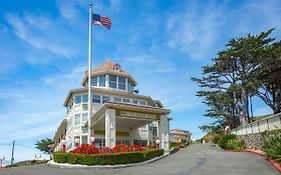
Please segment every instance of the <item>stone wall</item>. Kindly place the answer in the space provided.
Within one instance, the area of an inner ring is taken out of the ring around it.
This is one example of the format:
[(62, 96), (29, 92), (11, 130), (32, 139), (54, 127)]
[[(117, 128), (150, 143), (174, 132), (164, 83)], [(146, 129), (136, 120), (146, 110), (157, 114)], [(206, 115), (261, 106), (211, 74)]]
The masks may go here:
[(263, 144), (264, 138), (264, 137), (262, 133), (255, 133), (253, 134), (243, 135), (239, 135), (238, 138), (240, 138), (244, 140), (247, 148), (248, 149), (254, 150), (258, 150), (262, 151)]

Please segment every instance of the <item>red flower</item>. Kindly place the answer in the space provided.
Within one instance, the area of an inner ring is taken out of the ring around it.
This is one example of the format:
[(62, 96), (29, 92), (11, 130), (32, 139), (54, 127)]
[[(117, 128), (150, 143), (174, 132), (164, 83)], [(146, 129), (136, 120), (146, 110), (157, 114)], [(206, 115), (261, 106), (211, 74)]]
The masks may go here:
[(78, 147), (77, 147), (73, 150), (69, 152), (72, 154), (107, 154), (114, 153), (131, 152), (138, 152), (149, 149), (155, 149), (158, 147), (154, 146), (150, 146), (142, 147), (136, 144), (129, 145), (123, 144), (118, 144), (113, 148), (111, 148), (105, 147), (101, 149), (97, 149), (95, 146), (88, 144), (83, 144)]
[(100, 154), (99, 150), (94, 146), (89, 144), (83, 144), (79, 146), (74, 149), (75, 150), (70, 151), (70, 153), (75, 154)]

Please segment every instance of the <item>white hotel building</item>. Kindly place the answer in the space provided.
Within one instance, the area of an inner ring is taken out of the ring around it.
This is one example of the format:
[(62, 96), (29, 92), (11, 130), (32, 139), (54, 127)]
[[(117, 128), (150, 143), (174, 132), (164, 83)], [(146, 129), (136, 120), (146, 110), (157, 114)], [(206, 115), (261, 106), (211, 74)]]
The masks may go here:
[[(123, 143), (126, 144), (137, 144), (142, 146), (149, 145), (155, 145), (158, 138), (160, 141), (159, 146), (165, 150), (169, 150), (169, 120), (168, 116), (171, 111), (164, 108), (160, 101), (152, 99), (151, 97), (137, 94), (134, 89), (137, 83), (132, 76), (122, 69), (119, 64), (114, 64), (110, 61), (106, 61), (105, 63), (97, 67), (91, 71), (92, 114), (90, 115), (91, 137), (95, 138), (94, 144), (98, 147), (113, 147), (117, 144)], [(75, 147), (77, 140), (79, 140), (79, 144), (87, 143), (89, 133), (87, 128), (88, 114), (88, 72), (86, 72), (81, 83), (82, 87), (77, 89), (71, 89), (68, 94), (63, 105), (67, 108), (67, 113), (57, 130), (54, 137), (55, 147), (55, 151), (62, 149), (61, 140), (66, 140), (66, 150), (69, 151)]]

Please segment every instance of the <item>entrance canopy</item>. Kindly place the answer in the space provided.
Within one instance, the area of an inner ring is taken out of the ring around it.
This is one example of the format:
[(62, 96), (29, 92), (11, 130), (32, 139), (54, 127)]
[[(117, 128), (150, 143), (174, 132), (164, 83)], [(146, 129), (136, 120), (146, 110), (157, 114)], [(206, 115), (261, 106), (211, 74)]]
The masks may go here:
[(159, 121), (161, 115), (165, 115), (171, 112), (170, 111), (170, 110), (159, 108), (147, 106), (143, 106), (124, 103), (111, 102), (107, 102), (91, 117), (91, 128), (94, 128), (94, 130), (100, 132), (100, 131), (104, 131), (105, 123), (105, 118), (106, 110), (109, 109), (114, 109), (115, 111), (115, 115), (116, 129), (117, 133), (120, 132), (129, 132), (130, 130), (138, 128), (154, 121)]

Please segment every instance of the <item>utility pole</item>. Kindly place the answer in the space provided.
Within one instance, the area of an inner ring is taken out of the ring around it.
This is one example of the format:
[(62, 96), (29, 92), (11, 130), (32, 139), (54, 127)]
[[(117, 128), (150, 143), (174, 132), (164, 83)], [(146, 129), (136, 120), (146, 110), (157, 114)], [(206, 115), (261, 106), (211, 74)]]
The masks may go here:
[(4, 159), (5, 161), (5, 156), (4, 156), (0, 158), (0, 168), (2, 168), (3, 164)]
[(15, 140), (13, 140), (12, 150), (11, 161), (11, 168), (13, 166), (14, 156), (14, 150)]

